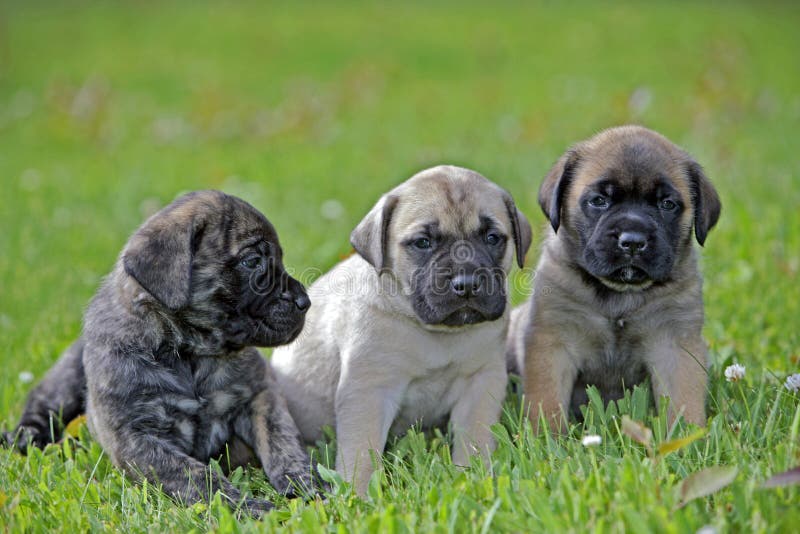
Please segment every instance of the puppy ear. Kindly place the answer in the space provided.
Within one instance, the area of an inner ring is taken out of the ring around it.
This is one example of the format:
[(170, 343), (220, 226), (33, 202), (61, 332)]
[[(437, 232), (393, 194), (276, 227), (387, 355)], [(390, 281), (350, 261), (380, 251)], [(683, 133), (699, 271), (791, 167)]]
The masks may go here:
[(181, 213), (173, 207), (165, 209), (151, 217), (130, 239), (123, 253), (122, 261), (126, 273), (135, 279), (141, 286), (166, 307), (174, 312), (187, 306), (190, 300), (191, 274), (195, 243), (199, 240), (201, 227), (194, 217)]
[(573, 172), (579, 160), (579, 155), (577, 150), (573, 148), (567, 151), (557, 162), (551, 169), (540, 186), (538, 197), (539, 204), (545, 215), (549, 220), (555, 232), (557, 232), (560, 225), (562, 203), (566, 192), (572, 179)]
[(701, 166), (694, 161), (690, 161), (687, 166), (687, 170), (690, 180), (690, 184), (694, 209), (694, 219), (695, 235), (698, 242), (701, 246), (704, 245), (708, 232), (714, 227), (719, 218), (721, 210), (721, 203), (717, 191), (705, 174)]
[(504, 201), (511, 224), (516, 253), (517, 263), (521, 269), (524, 265), (525, 255), (530, 247), (532, 239), (532, 230), (529, 222), (523, 213), (516, 207), (512, 197), (506, 192), (504, 196)]
[(380, 274), (386, 266), (387, 256), (389, 226), (393, 212), (400, 198), (394, 195), (384, 195), (350, 234), (350, 242), (358, 254), (373, 266)]

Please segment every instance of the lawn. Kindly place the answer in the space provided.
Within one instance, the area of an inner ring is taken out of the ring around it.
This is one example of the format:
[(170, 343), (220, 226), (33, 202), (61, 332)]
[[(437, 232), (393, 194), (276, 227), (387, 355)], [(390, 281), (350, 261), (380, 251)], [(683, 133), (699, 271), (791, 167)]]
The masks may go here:
[[(238, 517), (219, 503), (179, 507), (152, 486), (133, 485), (116, 471), (83, 429), (83, 439), (23, 456), (0, 449), (0, 531), (32, 531), (106, 529), (133, 531), (273, 530), (349, 532), (696, 531), (707, 524), (719, 531), (791, 532), (800, 526), (800, 487), (761, 488), (765, 479), (800, 464), (800, 395), (782, 387), (787, 374), (800, 372), (800, 62), (800, 6), (792, 3), (549, 3), (535, 4), (308, 3), (4, 2), (0, 7), (0, 313), (0, 427), (13, 426), (31, 387), (80, 331), (82, 310), (129, 235), (150, 212), (187, 190), (214, 187), (243, 197), (267, 214), (280, 233), (287, 264), (307, 282), (350, 252), (347, 235), (380, 194), (420, 169), (441, 162), (472, 167), (510, 190), (536, 230), (527, 266), (534, 267), (544, 219), (535, 200), (538, 184), (551, 165), (570, 144), (609, 126), (634, 122), (659, 130), (696, 156), (720, 191), (724, 214), (703, 249), (707, 335), (712, 355), (708, 434), (671, 453), (656, 445), (693, 433), (688, 427), (670, 430), (639, 388), (617, 407), (590, 406), (585, 421), (564, 438), (535, 437), (519, 417), (519, 398), (510, 395), (491, 468), (460, 469), (450, 464), (446, 437), (412, 432), (390, 445), (383, 479), (375, 479), (368, 500), (359, 500), (340, 484), (323, 501), (284, 501), (260, 522)], [(682, 501), (682, 479), (711, 466), (728, 466), (734, 481), (713, 495)], [(622, 413), (653, 429), (655, 448), (638, 443), (622, 428)], [(235, 473), (236, 484), (261, 496), (273, 491), (257, 470)], [(728, 383), (722, 373), (734, 361), (747, 367), (743, 381)], [(585, 434), (600, 434), (602, 444), (586, 448), (580, 441)], [(527, 277), (515, 277), (515, 302), (522, 300)], [(330, 466), (331, 439), (319, 448), (322, 465)]]

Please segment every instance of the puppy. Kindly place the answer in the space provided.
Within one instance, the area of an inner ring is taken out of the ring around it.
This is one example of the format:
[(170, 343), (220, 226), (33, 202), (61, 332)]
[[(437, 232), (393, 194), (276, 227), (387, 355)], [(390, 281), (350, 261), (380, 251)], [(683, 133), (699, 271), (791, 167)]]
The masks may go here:
[(539, 189), (539, 202), (552, 227), (544, 242), (531, 299), (515, 311), (507, 343), (510, 368), (523, 367), (524, 389), (533, 426), (537, 429), (541, 414), (554, 429), (561, 429), (568, 411), (579, 416), (579, 405), (587, 403), (586, 385), (596, 385), (605, 401), (622, 398), (624, 389), (650, 377), (656, 402), (663, 396), (670, 397), (669, 412), (673, 420), (681, 413), (688, 422), (704, 425), (707, 353), (701, 331), (703, 324), (702, 282), (692, 241), (692, 229), (701, 246), (718, 219), (721, 207), (718, 195), (698, 163), (664, 137), (640, 126), (611, 128), (571, 148), (550, 171)]
[[(153, 216), (140, 227), (125, 246), (113, 271), (106, 279), (85, 312), (83, 335), (61, 358), (29, 398), (16, 435), (39, 446), (52, 440), (50, 420), (68, 421), (86, 409), (89, 430), (115, 464), (129, 475), (161, 483), (168, 494), (187, 502), (206, 500), (218, 489), (232, 504), (241, 501), (240, 492), (223, 477), (213, 474), (207, 483), (208, 460), (223, 454), (227, 441), (244, 442), (254, 453), (275, 488), (284, 492), (292, 489), (292, 482), (311, 488), (309, 461), (294, 423), (276, 387), (271, 371), (254, 346), (274, 346), (292, 341), (301, 330), (310, 302), (302, 285), (287, 275), (282, 264), (282, 251), (274, 228), (262, 214), (240, 199), (215, 191), (188, 193)], [(245, 504), (255, 514), (268, 510), (271, 503), (249, 498)]]
[(520, 265), (531, 241), (530, 226), (507, 192), (472, 170), (441, 165), (419, 173), (383, 196), (350, 235), (357, 254), (336, 266), (309, 289), (313, 304), (303, 334), (293, 344), (275, 350), (271, 362), (303, 438), (310, 441), (320, 438), (323, 425), (335, 426), (338, 444), (337, 472), (353, 482), (357, 493), (364, 495), (373, 469), (370, 452), (382, 453), (389, 432), (403, 432), (416, 422), (428, 427), (450, 421), (454, 440), (453, 462), (466, 466), (472, 453), (488, 454), (494, 447), (490, 426), (498, 420), (507, 380), (503, 351), (508, 319), (506, 277), (515, 256)]

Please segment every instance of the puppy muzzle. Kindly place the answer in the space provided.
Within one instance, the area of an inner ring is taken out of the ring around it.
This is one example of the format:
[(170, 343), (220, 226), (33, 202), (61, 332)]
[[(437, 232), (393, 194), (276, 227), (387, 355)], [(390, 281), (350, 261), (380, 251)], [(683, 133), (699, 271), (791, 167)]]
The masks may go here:
[(448, 273), (437, 280), (432, 290), (423, 296), (424, 310), (418, 310), (418, 315), (427, 324), (458, 327), (496, 320), (502, 316), (505, 310), (507, 299), (504, 274), (497, 269), (485, 268), (463, 270)]

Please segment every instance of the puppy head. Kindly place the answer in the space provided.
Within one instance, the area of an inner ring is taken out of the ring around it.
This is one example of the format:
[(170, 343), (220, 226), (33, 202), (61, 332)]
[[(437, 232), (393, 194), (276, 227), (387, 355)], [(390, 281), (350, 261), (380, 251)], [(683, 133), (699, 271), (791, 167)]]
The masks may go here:
[(217, 191), (199, 191), (182, 196), (147, 220), (131, 238), (123, 251), (121, 260), (125, 271), (152, 297), (152, 301), (162, 312), (172, 317), (181, 328), (205, 334), (215, 339), (219, 349), (234, 350), (248, 345), (271, 346), (287, 343), (296, 337), (302, 327), (309, 300), (302, 285), (286, 273), (282, 263), (282, 252), (275, 229), (262, 214), (243, 200)]
[(545, 179), (539, 191), (539, 203), (571, 257), (583, 270), (611, 289), (621, 291), (641, 289), (670, 280), (676, 263), (691, 251), (691, 231), (693, 226), (696, 240), (703, 246), (709, 230), (718, 222), (721, 206), (717, 193), (700, 166), (685, 152), (657, 133), (639, 126), (624, 126), (607, 130), (571, 148), (557, 163)]
[(391, 274), (422, 324), (455, 327), (495, 320), (502, 316), (507, 305), (506, 278), (515, 257), (521, 267), (531, 241), (531, 228), (525, 216), (519, 211), (508, 193), (476, 172), (452, 166), (438, 166), (419, 173), (382, 197), (351, 234), (351, 242), (356, 251), (380, 272)]

